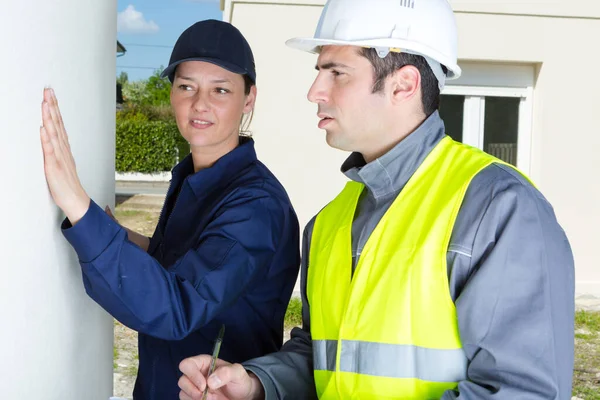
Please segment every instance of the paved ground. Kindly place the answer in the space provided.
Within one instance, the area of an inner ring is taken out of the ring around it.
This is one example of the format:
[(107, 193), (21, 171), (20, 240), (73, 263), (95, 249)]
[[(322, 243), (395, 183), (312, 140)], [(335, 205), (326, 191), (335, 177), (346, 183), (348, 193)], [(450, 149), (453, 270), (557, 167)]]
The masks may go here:
[(167, 191), (169, 186), (169, 182), (137, 182), (121, 181), (117, 181), (115, 185), (115, 191), (117, 195), (139, 195), (137, 194), (145, 195), (149, 194), (158, 195), (165, 195)]
[(576, 310), (595, 311), (600, 311), (600, 298), (590, 295), (581, 295), (576, 297)]

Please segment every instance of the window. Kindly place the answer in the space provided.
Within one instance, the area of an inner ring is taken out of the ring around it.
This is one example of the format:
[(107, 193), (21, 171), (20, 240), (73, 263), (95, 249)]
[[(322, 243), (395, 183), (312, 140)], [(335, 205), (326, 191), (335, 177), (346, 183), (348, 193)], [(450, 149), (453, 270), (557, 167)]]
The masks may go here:
[(463, 68), (463, 75), (459, 80), (449, 81), (442, 93), (440, 104), (440, 114), (445, 124), (447, 134), (456, 140), (481, 149), (508, 163), (516, 166), (527, 174), (529, 169), (531, 142), (532, 98), (533, 90), (533, 67), (502, 65), (466, 64)]
[(465, 96), (455, 95), (442, 95), (440, 99), (440, 115), (444, 121), (446, 134), (450, 136), (454, 141), (463, 142), (463, 128), (464, 110)]

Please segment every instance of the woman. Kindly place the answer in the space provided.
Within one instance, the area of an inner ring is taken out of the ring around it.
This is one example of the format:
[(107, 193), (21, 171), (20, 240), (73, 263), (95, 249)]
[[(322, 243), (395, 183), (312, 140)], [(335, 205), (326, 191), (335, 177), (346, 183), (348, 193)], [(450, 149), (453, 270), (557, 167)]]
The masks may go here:
[(50, 88), (44, 91), (42, 139), (46, 177), (54, 200), (67, 216), (62, 226), (64, 235), (78, 253), (87, 294), (117, 319), (139, 333), (139, 370), (134, 391), (134, 399), (178, 399), (178, 364), (186, 357), (211, 351), (221, 325), (227, 328), (219, 357), (232, 362), (238, 362), (279, 350), (282, 343), (284, 314), (296, 280), (299, 264), (299, 230), (297, 218), (283, 187), (264, 165), (256, 159), (253, 140), (240, 134), (241, 120), (252, 112), (256, 97), (256, 77), (252, 52), (242, 34), (230, 24), (211, 20), (196, 23), (184, 32), (175, 45), (169, 65), (162, 74), (172, 81), (171, 102), (179, 131), (190, 144), (191, 154), (175, 167), (163, 209), (154, 235), (149, 239), (120, 227), (88, 197), (79, 181), (54, 93)]

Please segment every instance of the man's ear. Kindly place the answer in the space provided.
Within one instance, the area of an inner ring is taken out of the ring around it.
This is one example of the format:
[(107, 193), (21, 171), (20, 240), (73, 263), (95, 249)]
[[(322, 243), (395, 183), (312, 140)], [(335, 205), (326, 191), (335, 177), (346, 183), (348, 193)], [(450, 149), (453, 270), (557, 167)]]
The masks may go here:
[(414, 66), (408, 65), (399, 69), (390, 76), (388, 77), (389, 93), (393, 104), (398, 104), (414, 98), (420, 90), (421, 82), (421, 78), (419, 70)]

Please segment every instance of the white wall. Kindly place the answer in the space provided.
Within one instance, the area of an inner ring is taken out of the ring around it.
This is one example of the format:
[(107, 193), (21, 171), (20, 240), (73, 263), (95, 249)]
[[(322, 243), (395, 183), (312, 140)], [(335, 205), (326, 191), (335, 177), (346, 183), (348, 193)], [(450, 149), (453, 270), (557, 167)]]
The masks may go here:
[(534, 91), (533, 122), (531, 152), (531, 176), (554, 207), (559, 221), (567, 233), (575, 258), (577, 294), (589, 293), (600, 296), (600, 262), (597, 256), (597, 241), (600, 236), (600, 183), (598, 176), (597, 152), (600, 147), (600, 136), (596, 132), (600, 122), (600, 115), (597, 111), (600, 81), (594, 78), (593, 65), (600, 63), (600, 53), (589, 51), (590, 39), (600, 37), (600, 18), (567, 18), (457, 13), (459, 32), (459, 57), (484, 63), (491, 62), (524, 63), (536, 66), (537, 73)]
[[(449, 0), (452, 7), (455, 12), (482, 14), (504, 14), (517, 15), (540, 16), (574, 17), (587, 19), (600, 18), (600, 2), (592, 0), (530, 0), (526, 1), (520, 0)], [(235, 5), (246, 3), (277, 5), (323, 6), (327, 0), (220, 0), (221, 8), (225, 11), (224, 15), (226, 20), (229, 20)]]
[[(600, 263), (597, 256), (597, 242), (600, 237), (600, 183), (598, 179), (600, 168), (595, 160), (600, 146), (598, 99), (600, 80), (595, 78), (594, 66), (600, 64), (600, 53), (593, 51), (594, 38), (600, 37), (600, 2), (587, 0), (479, 1), (457, 1), (450, 1), (455, 8), (459, 31), (459, 63), (523, 65), (536, 71), (533, 98), (530, 165), (531, 176), (554, 206), (557, 215), (568, 236), (575, 255), (577, 292), (600, 295)], [(324, 0), (225, 0), (223, 17), (238, 27), (248, 39), (255, 53), (258, 78), (258, 96), (256, 114), (253, 124), (259, 156), (283, 182), (304, 224), (341, 189), (346, 179), (338, 170), (346, 154), (327, 148), (323, 131), (317, 129), (316, 107), (306, 100), (306, 94), (316, 74), (314, 67), (316, 56), (287, 48), (283, 42), (292, 37), (313, 35)]]
[(60, 232), (60, 223), (64, 217), (50, 199), (44, 176), (39, 134), (42, 94), (45, 85), (52, 85), (57, 93), (82, 182), (92, 198), (102, 204), (114, 204), (115, 62), (116, 26), (116, 0), (20, 0), (2, 2), (0, 14), (0, 70), (2, 93), (0, 97), (0, 186), (0, 208), (3, 213), (0, 246), (2, 276), (0, 280), (0, 394), (1, 399), (85, 400), (106, 400), (112, 394), (112, 319), (85, 295), (76, 256)]

